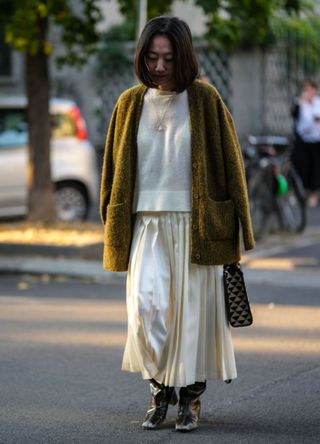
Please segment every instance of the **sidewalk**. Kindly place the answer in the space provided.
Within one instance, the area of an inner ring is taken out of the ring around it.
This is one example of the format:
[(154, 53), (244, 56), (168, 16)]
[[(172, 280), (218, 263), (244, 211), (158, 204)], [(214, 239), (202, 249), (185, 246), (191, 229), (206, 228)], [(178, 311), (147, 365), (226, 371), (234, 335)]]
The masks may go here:
[[(126, 273), (115, 273), (102, 270), (102, 257), (103, 247), (102, 243), (94, 243), (83, 246), (56, 246), (41, 244), (16, 244), (0, 243), (0, 274), (29, 274), (40, 275), (47, 274), (53, 276), (63, 276), (80, 279), (85, 279), (103, 283), (120, 283), (124, 281)], [(290, 260), (280, 261), (279, 256), (286, 256), (290, 251), (320, 244), (320, 227), (317, 223), (317, 218), (313, 212), (312, 226), (307, 227), (304, 233), (297, 235), (271, 235), (257, 245), (255, 249), (243, 255), (242, 263), (245, 269), (247, 282), (256, 284), (273, 281), (278, 285), (293, 286), (300, 284), (310, 288), (320, 287), (320, 264), (311, 262), (305, 261), (303, 267), (299, 267), (299, 262)], [(262, 260), (271, 257), (273, 261)], [(294, 267), (296, 273), (291, 273)]]
[(46, 257), (24, 256), (16, 256), (10, 257), (0, 256), (0, 273), (5, 274), (28, 274), (41, 275), (46, 274), (54, 276), (66, 276), (71, 278), (92, 279), (93, 281), (107, 283), (117, 283), (122, 282), (125, 276), (125, 273), (114, 273), (103, 270), (102, 265), (100, 261), (92, 261), (72, 259), (63, 259)]

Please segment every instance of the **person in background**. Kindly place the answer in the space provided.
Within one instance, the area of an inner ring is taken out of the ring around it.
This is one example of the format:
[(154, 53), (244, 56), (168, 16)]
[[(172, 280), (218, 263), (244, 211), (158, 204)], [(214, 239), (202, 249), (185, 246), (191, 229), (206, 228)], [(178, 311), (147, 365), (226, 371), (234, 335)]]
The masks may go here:
[(123, 370), (141, 373), (143, 379), (150, 381), (151, 402), (142, 425), (146, 429), (155, 429), (165, 420), (168, 405), (178, 403), (175, 388), (179, 387), (179, 403), (175, 429), (183, 432), (196, 429), (199, 423), (200, 409), (200, 397), (206, 389), (206, 380), (219, 379), (229, 382), (237, 376), (231, 333), (226, 317), (222, 276), (223, 264), (238, 262), (240, 258), (240, 224), (246, 249), (254, 248), (254, 242), (242, 156), (231, 115), (214, 87), (197, 79), (199, 70), (188, 25), (178, 17), (157, 17), (147, 23), (140, 37), (135, 56), (135, 72), (141, 83), (121, 94), (114, 109), (108, 130), (102, 173), (100, 211), (104, 229), (104, 268), (113, 271), (127, 271), (127, 298), (128, 332), (122, 366)]
[(293, 163), (306, 189), (309, 193), (309, 197), (308, 201), (310, 207), (316, 207), (318, 204), (318, 192), (320, 188), (320, 98), (317, 94), (317, 85), (313, 80), (308, 80), (303, 83), (301, 95), (295, 101), (292, 112), (294, 120), (295, 134), (295, 141), (292, 156)]

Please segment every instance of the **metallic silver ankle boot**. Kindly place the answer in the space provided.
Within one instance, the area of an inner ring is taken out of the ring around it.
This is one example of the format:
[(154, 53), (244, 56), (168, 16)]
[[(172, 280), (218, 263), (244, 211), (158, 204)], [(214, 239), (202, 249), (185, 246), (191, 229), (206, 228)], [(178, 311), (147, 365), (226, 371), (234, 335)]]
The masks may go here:
[(182, 432), (188, 432), (197, 429), (199, 425), (200, 415), (200, 406), (201, 408), (200, 398), (201, 394), (205, 391), (206, 387), (206, 382), (197, 382), (195, 383), (181, 388), (179, 394), (179, 401), (178, 416), (176, 422), (176, 430)]
[(170, 404), (175, 405), (178, 401), (176, 393), (174, 387), (165, 386), (152, 379), (150, 380), (151, 398), (151, 402), (144, 421), (141, 426), (145, 429), (154, 429), (158, 427), (165, 419), (167, 413), (168, 405)]

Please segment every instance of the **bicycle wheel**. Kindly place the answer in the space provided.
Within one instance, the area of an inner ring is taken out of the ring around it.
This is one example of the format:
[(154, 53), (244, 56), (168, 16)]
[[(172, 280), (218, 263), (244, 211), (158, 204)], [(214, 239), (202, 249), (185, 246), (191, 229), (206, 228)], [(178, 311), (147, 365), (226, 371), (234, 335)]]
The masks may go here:
[(305, 228), (306, 224), (306, 199), (305, 194), (301, 180), (293, 168), (287, 173), (288, 189), (286, 193), (282, 196), (277, 198), (277, 207), (280, 226), (283, 230), (294, 233), (302, 232)]
[(251, 216), (255, 237), (258, 241), (268, 232), (270, 217), (274, 210), (274, 204), (273, 189), (271, 182), (270, 169), (257, 171), (250, 179), (248, 185), (248, 190), (250, 206)]

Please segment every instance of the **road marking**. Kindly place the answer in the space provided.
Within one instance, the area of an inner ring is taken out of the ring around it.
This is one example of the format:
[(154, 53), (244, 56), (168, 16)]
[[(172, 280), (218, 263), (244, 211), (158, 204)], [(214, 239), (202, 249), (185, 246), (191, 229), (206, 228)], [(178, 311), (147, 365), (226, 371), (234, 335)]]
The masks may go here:
[(259, 258), (250, 260), (250, 258), (246, 263), (246, 267), (252, 269), (285, 270), (289, 271), (293, 271), (296, 267), (301, 266), (307, 266), (320, 265), (319, 259), (304, 257), (280, 258)]

